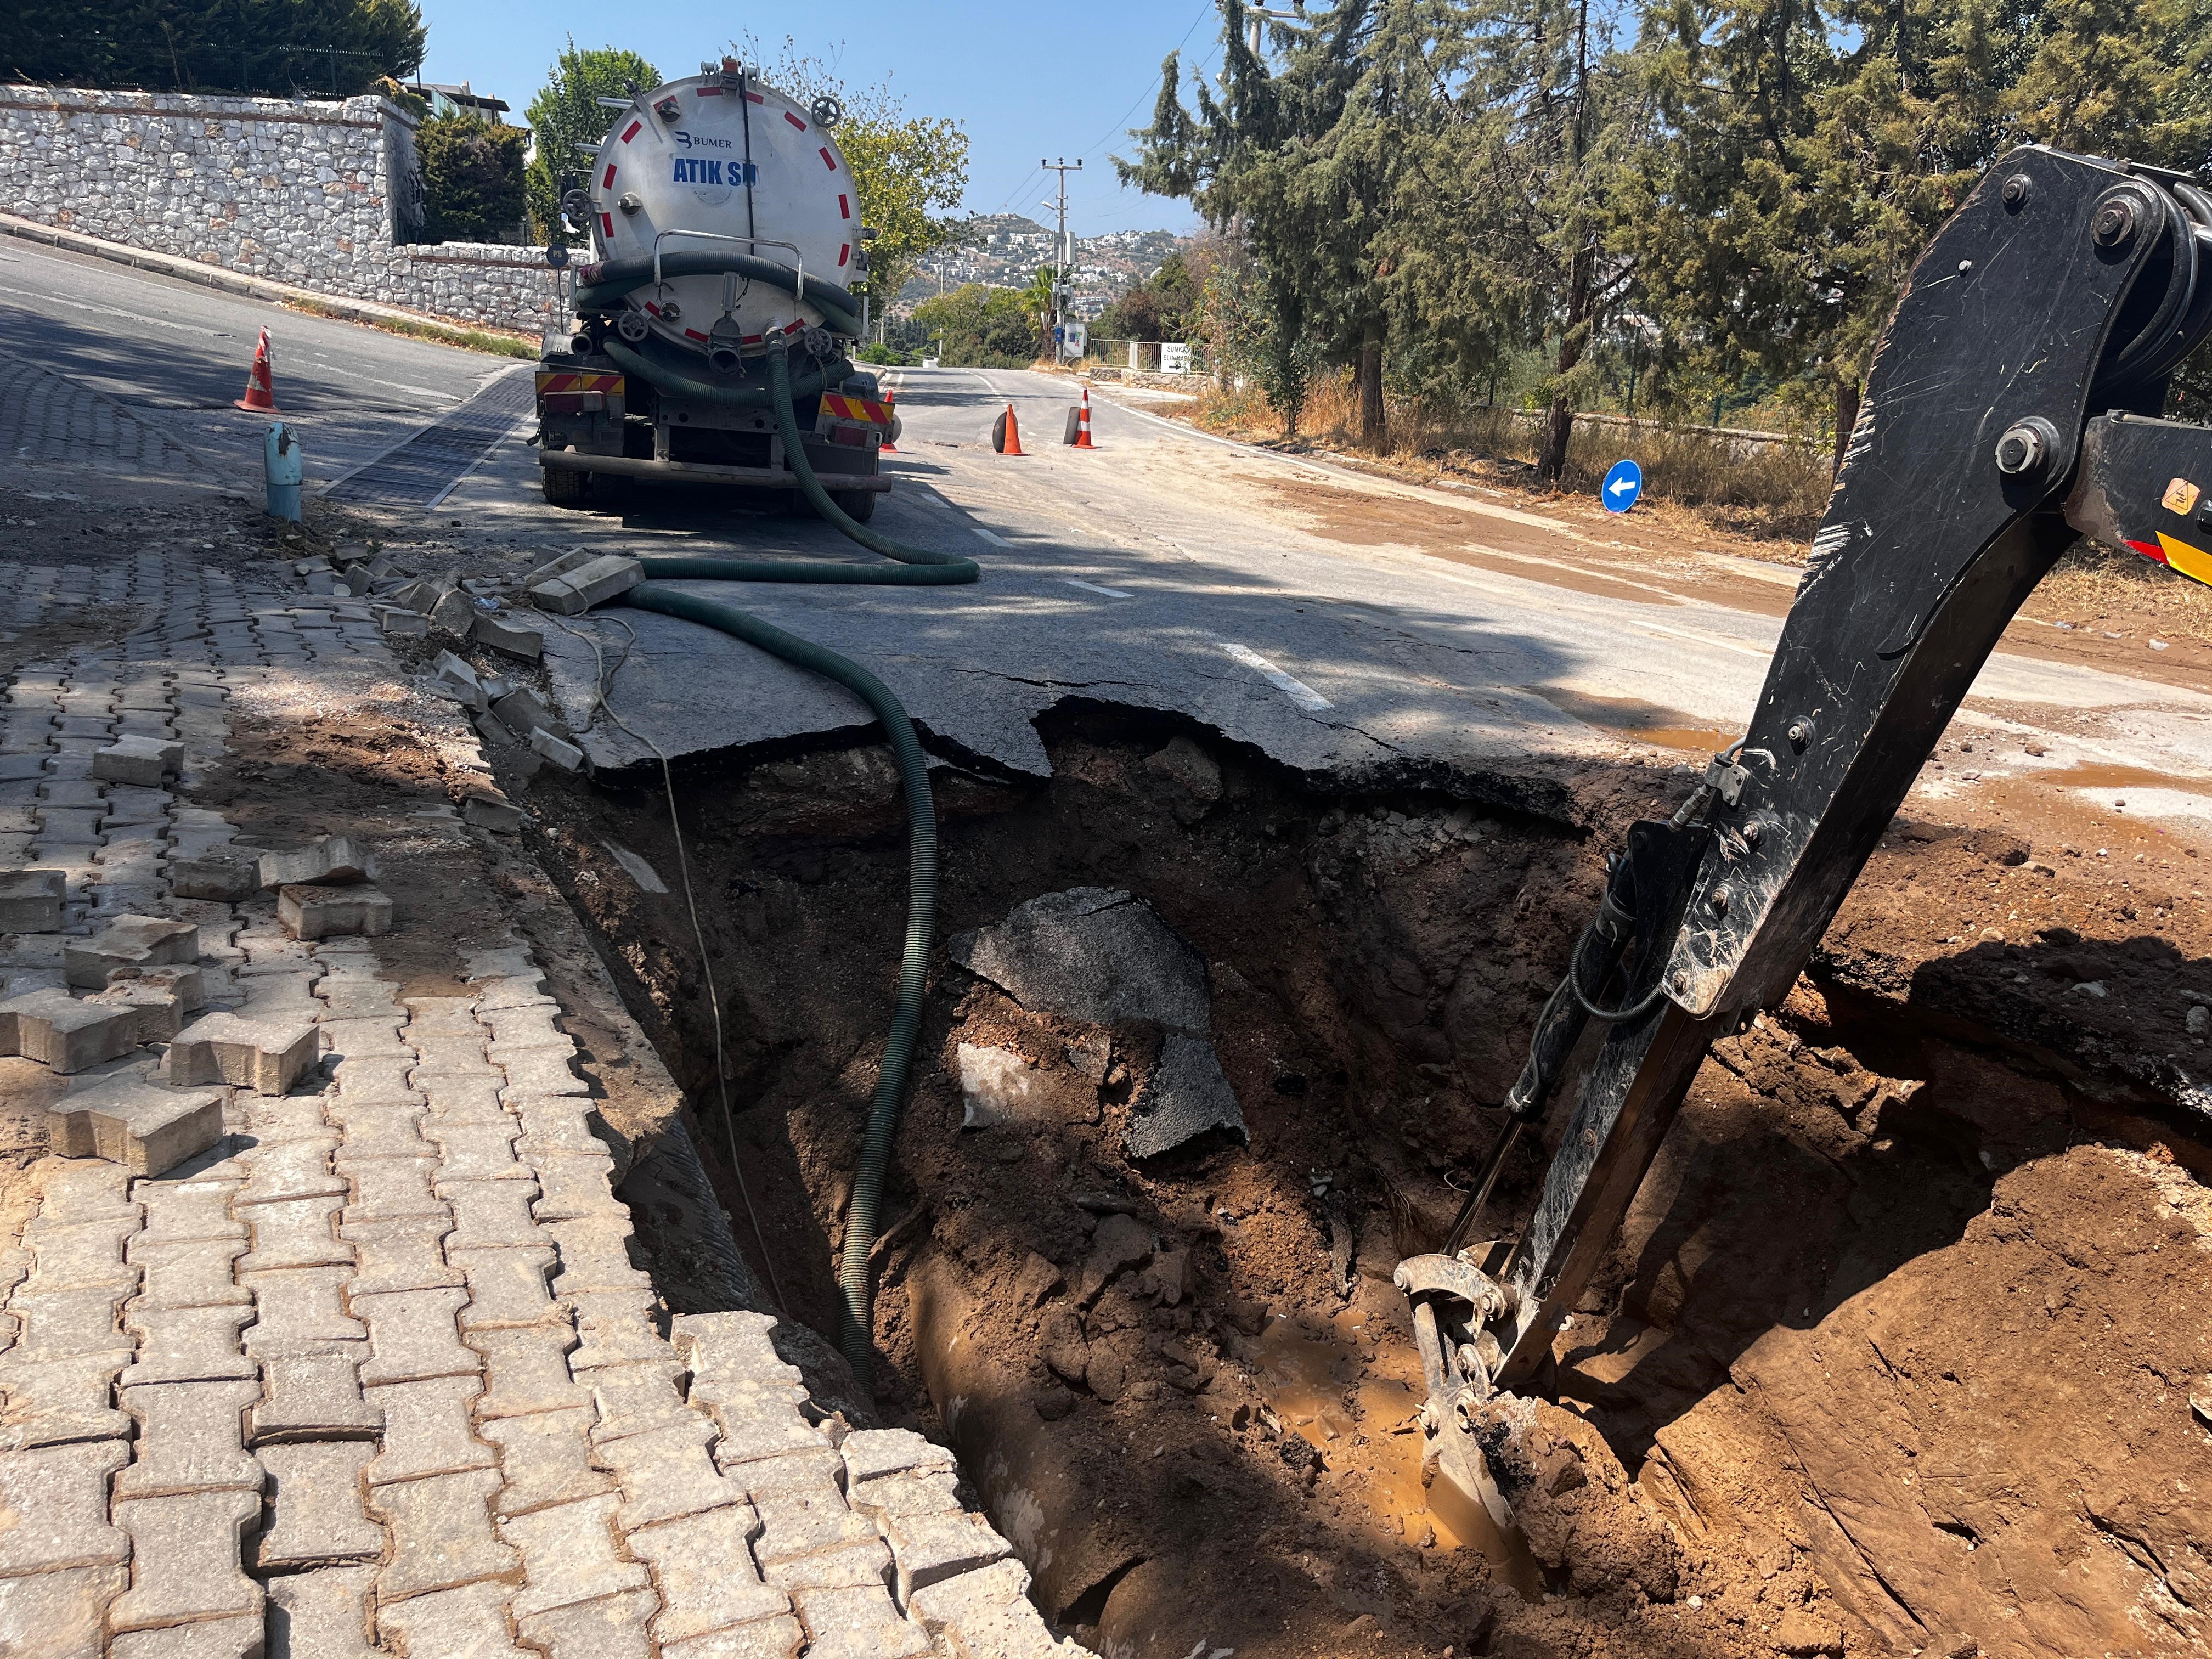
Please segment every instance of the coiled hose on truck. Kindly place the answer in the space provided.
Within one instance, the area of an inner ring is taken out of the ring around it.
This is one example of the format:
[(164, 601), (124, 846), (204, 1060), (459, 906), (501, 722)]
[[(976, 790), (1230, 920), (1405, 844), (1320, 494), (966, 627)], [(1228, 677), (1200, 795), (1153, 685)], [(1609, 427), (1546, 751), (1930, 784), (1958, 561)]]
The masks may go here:
[(895, 1012), (882, 1060), (848, 1214), (841, 1267), (841, 1346), (863, 1395), (872, 1397), (872, 1295), (868, 1261), (878, 1229), (882, 1188), (919, 1028), (933, 924), (938, 867), (936, 824), (926, 759), (910, 716), (890, 688), (862, 665), (740, 610), (661, 585), (664, 579), (898, 586), (955, 585), (975, 582), (981, 573), (974, 561), (904, 544), (860, 525), (836, 507), (806, 459), (794, 410), (787, 357), (778, 352), (769, 356), (771, 398), (789, 464), (815, 511), (848, 538), (896, 562), (888, 568), (830, 562), (646, 557), (641, 561), (647, 580), (624, 596), (630, 605), (714, 628), (845, 686), (865, 701), (885, 728), (898, 769), (908, 825), (909, 881), (906, 930)]

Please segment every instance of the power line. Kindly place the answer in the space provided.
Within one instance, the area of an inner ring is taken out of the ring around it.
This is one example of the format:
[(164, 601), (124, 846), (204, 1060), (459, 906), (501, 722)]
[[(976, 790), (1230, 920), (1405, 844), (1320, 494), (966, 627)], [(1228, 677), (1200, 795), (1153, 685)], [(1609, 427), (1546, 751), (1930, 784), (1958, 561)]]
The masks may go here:
[[(1146, 88), (1102, 138), (1083, 154), (1085, 158), (1092, 156), (1110, 143), (1125, 131), (1128, 118), (1142, 103), (1156, 91), (1161, 83), (1161, 76), (1156, 73)], [(1175, 54), (1179, 55), (1200, 23), (1215, 12), (1215, 0), (1207, 0), (1175, 49)]]

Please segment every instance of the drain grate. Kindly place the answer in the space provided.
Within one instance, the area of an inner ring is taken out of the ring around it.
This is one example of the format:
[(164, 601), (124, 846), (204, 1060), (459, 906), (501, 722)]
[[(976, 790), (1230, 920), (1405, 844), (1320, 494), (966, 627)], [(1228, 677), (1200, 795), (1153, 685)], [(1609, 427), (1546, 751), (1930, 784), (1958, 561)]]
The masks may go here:
[(326, 499), (400, 507), (434, 507), (534, 405), (535, 380), (531, 371), (519, 370), (501, 376), (453, 411), (373, 460), (336, 481), (323, 492)]

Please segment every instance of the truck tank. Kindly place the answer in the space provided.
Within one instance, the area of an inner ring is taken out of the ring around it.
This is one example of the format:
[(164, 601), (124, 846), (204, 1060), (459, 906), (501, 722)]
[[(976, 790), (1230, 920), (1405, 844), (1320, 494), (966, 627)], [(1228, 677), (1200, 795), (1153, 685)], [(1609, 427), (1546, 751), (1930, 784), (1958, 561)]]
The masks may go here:
[(540, 460), (548, 501), (578, 507), (589, 493), (609, 505), (635, 480), (710, 482), (800, 493), (771, 390), (770, 355), (788, 384), (799, 450), (841, 512), (864, 521), (889, 484), (877, 458), (897, 423), (872, 374), (856, 371), (847, 354), (862, 332), (861, 305), (848, 288), (867, 268), (859, 193), (832, 131), (838, 116), (833, 100), (805, 106), (726, 59), (724, 64), (607, 105), (616, 111), (582, 187), (563, 197), (562, 218), (590, 236), (591, 260), (574, 268), (574, 332), (547, 339), (539, 369)]
[[(619, 116), (599, 149), (592, 179), (595, 240), (607, 263), (660, 256), (665, 280), (632, 291), (626, 304), (641, 313), (652, 336), (701, 356), (732, 344), (744, 356), (755, 355), (777, 336), (827, 322), (822, 305), (800, 300), (793, 290), (801, 274), (841, 290), (854, 278), (860, 247), (858, 194), (833, 134), (813, 111), (748, 76), (714, 74), (688, 77), (658, 87)], [(781, 283), (757, 275), (667, 275), (669, 255), (719, 251), (748, 252), (793, 272)]]

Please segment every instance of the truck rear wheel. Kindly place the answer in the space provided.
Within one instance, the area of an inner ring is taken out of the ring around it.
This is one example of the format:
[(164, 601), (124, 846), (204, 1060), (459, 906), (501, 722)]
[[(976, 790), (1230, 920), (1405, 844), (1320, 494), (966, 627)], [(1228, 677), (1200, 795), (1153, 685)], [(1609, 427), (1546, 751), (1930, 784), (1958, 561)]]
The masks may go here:
[(541, 465), (541, 487), (544, 500), (550, 504), (563, 507), (579, 507), (583, 505), (587, 486), (587, 475), (581, 471), (559, 467)]
[(878, 499), (878, 492), (861, 490), (833, 492), (831, 498), (835, 505), (856, 522), (867, 523), (872, 516)]

